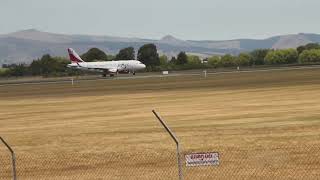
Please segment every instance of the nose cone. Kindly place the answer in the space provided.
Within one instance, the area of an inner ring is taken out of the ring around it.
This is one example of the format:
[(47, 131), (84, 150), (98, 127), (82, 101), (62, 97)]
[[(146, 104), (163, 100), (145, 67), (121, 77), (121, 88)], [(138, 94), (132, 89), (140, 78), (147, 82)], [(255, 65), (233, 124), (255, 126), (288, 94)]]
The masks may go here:
[(138, 62), (136, 66), (136, 68), (141, 69), (145, 69), (146, 67), (146, 65), (140, 62)]

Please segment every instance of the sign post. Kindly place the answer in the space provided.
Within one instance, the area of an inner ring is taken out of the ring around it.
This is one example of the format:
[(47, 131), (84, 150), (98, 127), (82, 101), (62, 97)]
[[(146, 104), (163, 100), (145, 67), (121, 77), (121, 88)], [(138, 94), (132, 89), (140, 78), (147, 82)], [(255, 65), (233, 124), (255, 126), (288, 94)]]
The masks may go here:
[(204, 72), (204, 77), (207, 78), (207, 70), (202, 71)]

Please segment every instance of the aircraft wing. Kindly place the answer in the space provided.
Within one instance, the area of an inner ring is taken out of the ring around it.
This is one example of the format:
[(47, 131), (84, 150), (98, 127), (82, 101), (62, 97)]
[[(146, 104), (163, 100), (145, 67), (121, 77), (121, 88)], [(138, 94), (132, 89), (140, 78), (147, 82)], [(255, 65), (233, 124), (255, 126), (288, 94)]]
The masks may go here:
[[(106, 71), (110, 73), (115, 73), (119, 70), (115, 68), (108, 69), (110, 68), (86, 68), (90, 70), (95, 70), (104, 71), (105, 72)], [(83, 67), (81, 66), (78, 64), (79, 67)]]
[(117, 73), (118, 71), (118, 69), (116, 68), (96, 68), (84, 67), (79, 64), (80, 63), (77, 63), (78, 67), (86, 68), (90, 70), (97, 70), (110, 73)]
[(118, 69), (114, 68), (109, 69), (107, 68), (93, 68), (96, 70), (104, 71), (105, 72), (106, 71), (110, 73), (117, 73)]

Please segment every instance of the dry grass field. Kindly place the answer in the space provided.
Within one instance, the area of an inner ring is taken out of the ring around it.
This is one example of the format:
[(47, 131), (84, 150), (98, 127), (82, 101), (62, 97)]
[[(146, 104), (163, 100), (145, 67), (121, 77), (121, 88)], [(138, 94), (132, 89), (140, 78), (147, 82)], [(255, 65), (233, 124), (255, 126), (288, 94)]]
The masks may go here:
[[(320, 172), (320, 69), (303, 70), (212, 75), (206, 79), (194, 76), (139, 79), (77, 82), (73, 87), (69, 84), (58, 84), (11, 86), (0, 87), (0, 135), (12, 145), (17, 155), (18, 177), (22, 180), (47, 179), (133, 179), (137, 180), (170, 179), (178, 179), (174, 144), (150, 111), (155, 108), (173, 129), (181, 141), (184, 153), (214, 151), (220, 153), (220, 167), (184, 167), (184, 175), (186, 179), (319, 179)], [(9, 155), (2, 145), (0, 151), (0, 179), (10, 179)]]

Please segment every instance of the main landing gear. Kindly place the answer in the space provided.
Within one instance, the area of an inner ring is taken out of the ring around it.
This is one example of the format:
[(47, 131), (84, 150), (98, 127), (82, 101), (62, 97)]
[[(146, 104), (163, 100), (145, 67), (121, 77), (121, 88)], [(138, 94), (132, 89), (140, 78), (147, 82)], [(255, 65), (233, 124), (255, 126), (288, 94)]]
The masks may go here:
[[(114, 77), (116, 75), (114, 74), (109, 74), (110, 77)], [(107, 74), (102, 74), (102, 77), (107, 77)]]

